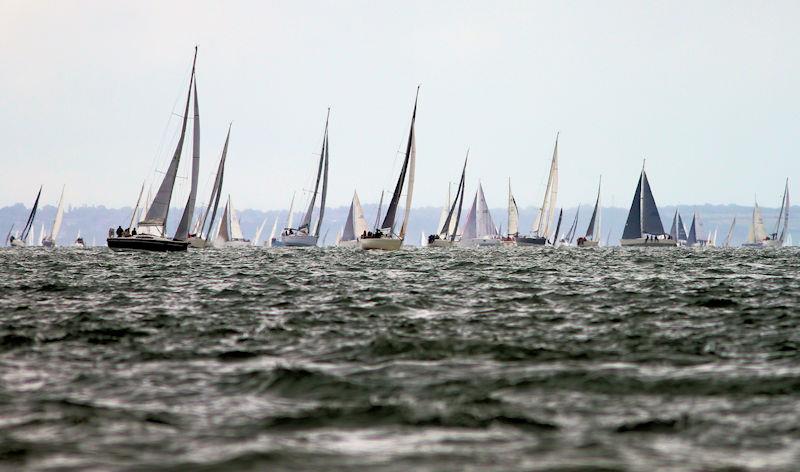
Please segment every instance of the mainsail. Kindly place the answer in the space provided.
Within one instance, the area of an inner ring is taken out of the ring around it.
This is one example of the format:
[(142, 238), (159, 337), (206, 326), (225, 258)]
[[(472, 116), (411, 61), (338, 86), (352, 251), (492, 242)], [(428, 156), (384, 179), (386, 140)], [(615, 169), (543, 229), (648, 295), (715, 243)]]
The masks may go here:
[(408, 176), (408, 183), (406, 191), (406, 204), (403, 221), (399, 235), (400, 239), (404, 237), (407, 227), (413, 191), (415, 167), (415, 158), (416, 154), (415, 143), (415, 120), (416, 116), (419, 91), (418, 86), (415, 100), (403, 166), (394, 191), (386, 214), (380, 229), (391, 233), (394, 227), (397, 209), (407, 174)]
[(364, 213), (358, 196), (355, 191), (353, 197), (348, 215), (342, 234), (339, 238), (340, 241), (351, 241), (360, 237), (366, 231), (368, 227), (364, 217)]
[(230, 213), (229, 209), (230, 205), (230, 196), (227, 202), (220, 222), (216, 239), (226, 242), (232, 239), (231, 235), (230, 226), (229, 219), (230, 221)]
[(552, 245), (557, 247), (558, 243), (558, 238), (562, 221), (563, 213), (563, 207), (559, 212), (556, 228), (553, 239), (552, 240)]
[(736, 217), (733, 218), (733, 219), (730, 227), (725, 240), (724, 247), (729, 247), (730, 245), (733, 233), (736, 223)]
[(194, 98), (193, 145), (192, 172), (190, 192), (189, 196), (177, 229), (174, 238), (178, 240), (183, 240), (188, 239), (190, 226), (194, 216), (196, 201), (199, 176), (200, 154), (200, 123), (199, 108), (197, 92), (197, 81), (195, 80), (193, 88), (194, 92)]
[(646, 235), (664, 235), (663, 225), (644, 169), (642, 169), (623, 233), (622, 239), (636, 239), (644, 237)]
[[(465, 188), (465, 172), (469, 154), (469, 150), (468, 149), (458, 187), (457, 192), (444, 221), (439, 226), (439, 235), (445, 239), (449, 238), (454, 239), (461, 211), (461, 204), (463, 204), (463, 200)], [(458, 209), (454, 219), (453, 218), (457, 205)]]
[(62, 187), (62, 190), (58, 205), (56, 214), (51, 233), (48, 239), (54, 243), (57, 239), (59, 234), (63, 219), (64, 207), (63, 208), (64, 187)]
[(162, 236), (166, 231), (166, 224), (175, 181), (176, 179), (184, 142), (189, 110), (189, 105), (191, 97), (195, 74), (195, 67), (197, 55), (197, 48), (195, 48), (195, 53), (191, 73), (190, 81), (179, 140), (171, 161), (166, 173), (144, 220), (140, 222), (140, 226), (146, 226), (158, 228)]
[(577, 227), (578, 221), (579, 216), (580, 206), (578, 206), (573, 222), (565, 238), (565, 239), (568, 244), (572, 244), (576, 235), (577, 231)]
[(232, 205), (231, 200), (229, 195), (228, 201), (230, 220), (230, 235), (232, 240), (242, 240), (244, 239), (240, 224), (239, 216)]
[(464, 227), (462, 236), (463, 240), (478, 239), (493, 236), (497, 234), (497, 230), (492, 219), (481, 184), (480, 183), (468, 215)]
[(310, 227), (317, 196), (319, 190), (320, 182), (324, 176), (323, 189), (321, 199), (321, 204), (318, 223), (314, 235), (318, 236), (324, 210), (327, 186), (327, 169), (328, 171), (327, 158), (328, 128), (330, 108), (328, 108), (323, 136), (322, 146), (320, 154), (314, 190), (307, 210), (297, 230), (304, 230), (311, 234)]
[(763, 241), (767, 239), (767, 235), (760, 209), (756, 201), (754, 207), (752, 221), (748, 234), (747, 242), (753, 244)]
[(550, 169), (548, 180), (542, 205), (534, 222), (533, 231), (534, 236), (539, 237), (547, 238), (554, 213), (557, 199), (558, 181), (558, 143), (559, 133), (557, 133)]
[(698, 220), (696, 212), (693, 216), (687, 240), (687, 245), (693, 245), (699, 242), (697, 235), (700, 230)]
[(598, 189), (596, 201), (594, 207), (586, 233), (585, 237), (589, 240), (600, 240), (601, 234), (601, 218), (600, 209), (601, 203), (600, 196), (602, 179), (601, 175), (600, 182), (598, 185)]
[(228, 148), (232, 124), (230, 123), (223, 148), (210, 198), (208, 207), (204, 213), (199, 235), (202, 239), (202, 233), (205, 227), (209, 211), (211, 208), (211, 217), (206, 234), (206, 238), (208, 238), (212, 231), (220, 199), (224, 176), (224, 171)]
[(518, 228), (519, 216), (519, 212), (517, 204), (512, 193), (511, 186), (511, 182), (509, 177), (508, 184), (508, 217), (507, 215), (508, 224), (507, 233), (510, 235), (517, 235), (519, 231)]
[(29, 238), (29, 235), (33, 229), (33, 223), (36, 215), (41, 194), (42, 190), (42, 186), (41, 185), (36, 198), (32, 208), (25, 226), (20, 234), (20, 239), (27, 242)]

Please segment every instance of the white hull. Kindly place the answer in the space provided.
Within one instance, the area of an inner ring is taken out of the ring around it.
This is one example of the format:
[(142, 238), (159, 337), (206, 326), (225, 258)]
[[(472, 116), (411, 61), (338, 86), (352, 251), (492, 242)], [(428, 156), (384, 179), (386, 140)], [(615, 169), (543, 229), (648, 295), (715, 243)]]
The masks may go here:
[(360, 246), (360, 242), (357, 238), (353, 240), (349, 240), (341, 241), (340, 239), (336, 245), (337, 247), (346, 248), (359, 248)]
[(437, 239), (430, 242), (427, 245), (427, 247), (452, 247), (456, 245), (456, 242), (448, 239), (447, 240), (441, 239)]
[(313, 247), (317, 245), (318, 236), (298, 234), (294, 234), (288, 235), (285, 234), (280, 237), (282, 242), (285, 247)]
[(247, 240), (232, 240), (228, 241), (216, 241), (213, 243), (213, 247), (218, 248), (240, 248), (253, 246), (252, 245), (251, 241)]
[(672, 239), (655, 239), (637, 238), (635, 239), (622, 239), (620, 243), (622, 247), (655, 247), (659, 248), (666, 247), (677, 247), (677, 242)]
[(200, 249), (205, 248), (210, 246), (205, 239), (203, 239), (199, 237), (191, 237), (188, 239), (189, 243), (189, 247), (192, 248)]
[(383, 238), (369, 238), (360, 240), (360, 248), (364, 250), (380, 250), (391, 251), (398, 250), (402, 247), (403, 239), (395, 238), (381, 237)]
[(11, 247), (27, 247), (27, 246), (26, 242), (20, 239), (15, 239), (10, 243)]
[(85, 244), (83, 243), (77, 243), (77, 241), (74, 245), (74, 247), (82, 249), (85, 249)]
[(498, 247), (502, 245), (502, 241), (497, 238), (474, 238), (476, 239), (461, 240), (459, 243), (461, 246), (468, 247)]
[(743, 243), (741, 247), (756, 248), (775, 248), (782, 247), (783, 244), (778, 240), (766, 240), (755, 243)]

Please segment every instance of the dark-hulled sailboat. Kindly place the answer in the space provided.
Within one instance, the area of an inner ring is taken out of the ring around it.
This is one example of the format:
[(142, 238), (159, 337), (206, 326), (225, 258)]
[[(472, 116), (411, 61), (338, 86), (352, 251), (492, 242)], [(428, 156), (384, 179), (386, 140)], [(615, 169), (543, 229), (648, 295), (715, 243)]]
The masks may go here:
[(663, 226), (646, 173), (643, 166), (624, 229), (621, 241), (621, 246), (626, 247), (676, 247), (677, 242), (664, 232)]
[[(138, 226), (139, 234), (129, 235), (117, 231), (116, 236), (109, 236), (107, 240), (108, 247), (113, 250), (140, 250), (164, 252), (185, 251), (189, 245), (188, 236), (189, 224), (194, 212), (194, 204), (196, 196), (199, 154), (199, 150), (194, 151), (196, 155), (193, 160), (192, 181), (192, 189), (176, 234), (171, 238), (167, 236), (167, 219), (173, 191), (185, 139), (190, 102), (194, 86), (195, 104), (195, 111), (197, 111), (195, 71), (197, 52), (195, 48), (188, 93), (184, 111), (180, 135), (176, 149), (156, 195), (146, 214), (145, 219), (139, 222)], [(199, 128), (195, 128), (194, 136), (196, 146), (199, 139)], [(198, 126), (197, 120), (194, 126)]]
[[(381, 225), (360, 239), (360, 248), (366, 250), (398, 250), (402, 245), (407, 229), (412, 200), (415, 175), (416, 149), (415, 144), (415, 122), (419, 90), (418, 86), (416, 95), (403, 165), (386, 214)], [(408, 183), (406, 189), (406, 199), (403, 219), (399, 232), (395, 233), (395, 225), (396, 215), (405, 182), (408, 177)]]

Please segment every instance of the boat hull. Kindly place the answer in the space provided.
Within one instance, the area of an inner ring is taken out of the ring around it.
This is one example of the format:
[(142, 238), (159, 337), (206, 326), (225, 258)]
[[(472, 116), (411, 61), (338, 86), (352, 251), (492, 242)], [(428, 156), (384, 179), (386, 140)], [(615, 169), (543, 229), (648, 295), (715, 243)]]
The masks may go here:
[(50, 248), (54, 248), (56, 247), (56, 243), (53, 241), (48, 239), (44, 239), (43, 241), (42, 239), (42, 246), (45, 247)]
[(191, 237), (188, 239), (189, 245), (189, 247), (197, 249), (202, 249), (210, 246), (205, 239), (198, 237)]
[(117, 237), (107, 238), (107, 243), (109, 248), (115, 251), (140, 251), (163, 252), (175, 252), (186, 251), (189, 245), (189, 241), (181, 241), (147, 235), (142, 236), (122, 237)]
[(502, 245), (502, 240), (495, 238), (474, 238), (476, 239), (461, 240), (459, 244), (465, 247), (498, 247)]
[(359, 247), (363, 250), (378, 250), (391, 251), (398, 250), (402, 247), (403, 240), (398, 238), (367, 238), (359, 240)]
[(281, 236), (282, 243), (286, 247), (312, 247), (317, 246), (318, 236), (297, 234), (285, 235), (285, 234)]
[(585, 240), (581, 241), (580, 240), (577, 244), (578, 247), (588, 248), (592, 248), (600, 246), (599, 245), (599, 241)]
[(782, 247), (781, 241), (777, 240), (766, 240), (764, 241), (760, 241), (756, 243), (743, 243), (741, 247), (756, 248), (773, 248)]
[(452, 247), (456, 244), (455, 241), (442, 239), (436, 239), (426, 245), (428, 246), (426, 247)]
[(548, 244), (547, 239), (542, 237), (532, 237), (520, 236), (516, 238), (516, 245), (521, 247), (532, 246), (544, 246)]
[(620, 240), (620, 245), (623, 247), (654, 247), (656, 248), (677, 247), (677, 242), (672, 239), (655, 239), (637, 238), (635, 239), (624, 239)]
[(344, 248), (359, 248), (360, 246), (360, 241), (357, 239), (353, 239), (355, 240), (351, 240), (339, 241), (336, 245), (337, 247)]
[(19, 239), (15, 239), (10, 243), (11, 247), (27, 247), (27, 245), (25, 242), (25, 241)]

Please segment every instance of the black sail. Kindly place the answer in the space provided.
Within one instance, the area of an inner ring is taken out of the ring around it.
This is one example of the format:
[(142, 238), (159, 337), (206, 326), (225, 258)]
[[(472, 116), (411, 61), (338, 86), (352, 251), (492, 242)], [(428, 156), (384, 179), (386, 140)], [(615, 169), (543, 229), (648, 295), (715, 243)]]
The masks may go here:
[(41, 195), (42, 187), (41, 185), (31, 211), (25, 226), (20, 234), (22, 242), (23, 241), (27, 240), (28, 234), (32, 228), (36, 213), (37, 213), (38, 205)]
[(642, 180), (643, 184), (642, 191), (642, 225), (641, 223), (642, 232), (652, 235), (664, 235), (663, 225), (646, 174), (643, 169), (642, 174)]
[(636, 239), (642, 237), (641, 212), (642, 177), (645, 173), (642, 171), (633, 199), (623, 233), (622, 239)]
[[(459, 200), (459, 196), (464, 193), (465, 179), (465, 173), (469, 152), (467, 150), (467, 156), (464, 163), (458, 189), (447, 217), (442, 227), (439, 232), (439, 234), (444, 234), (446, 237), (451, 236), (449, 233), (450, 224)], [(458, 226), (458, 217), (456, 223), (454, 227), (457, 228)], [(460, 206), (459, 208), (459, 214), (460, 212)]]
[(417, 103), (419, 90), (418, 86), (413, 110), (407, 145), (403, 165), (384, 220), (380, 229), (387, 229), (391, 230), (394, 226), (397, 209), (404, 185), (414, 138), (414, 127), (417, 108)]

